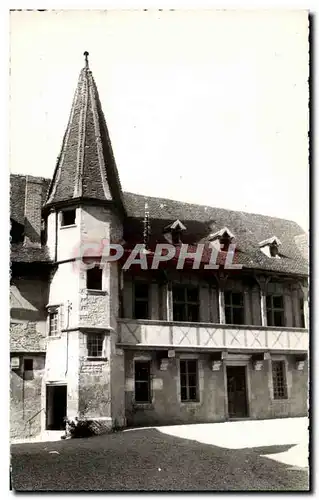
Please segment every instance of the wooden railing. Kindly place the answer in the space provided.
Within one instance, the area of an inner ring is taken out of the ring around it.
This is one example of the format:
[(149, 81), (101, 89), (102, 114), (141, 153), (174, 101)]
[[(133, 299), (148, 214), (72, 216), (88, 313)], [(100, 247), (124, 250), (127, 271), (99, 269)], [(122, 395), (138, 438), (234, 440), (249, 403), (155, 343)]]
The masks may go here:
[(269, 350), (275, 350), (308, 351), (308, 330), (302, 328), (270, 327), (239, 325), (231, 325), (204, 323), (189, 323), (148, 320), (119, 319), (119, 344), (128, 345), (182, 347), (197, 347), (215, 349), (221, 348), (226, 349)]

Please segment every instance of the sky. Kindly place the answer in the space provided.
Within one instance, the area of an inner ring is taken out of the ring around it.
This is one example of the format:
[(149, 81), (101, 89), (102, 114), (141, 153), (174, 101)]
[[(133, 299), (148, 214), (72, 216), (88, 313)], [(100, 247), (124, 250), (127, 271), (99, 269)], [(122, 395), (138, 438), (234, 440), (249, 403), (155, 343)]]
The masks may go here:
[(10, 170), (15, 173), (52, 177), (70, 111), (79, 73), (84, 64), (83, 51), (89, 51), (89, 61), (99, 92), (111, 139), (123, 190), (133, 192), (219, 207), (258, 213), (295, 220), (306, 230), (309, 226), (308, 174), (308, 20), (306, 11), (88, 11), (34, 11), (10, 12)]

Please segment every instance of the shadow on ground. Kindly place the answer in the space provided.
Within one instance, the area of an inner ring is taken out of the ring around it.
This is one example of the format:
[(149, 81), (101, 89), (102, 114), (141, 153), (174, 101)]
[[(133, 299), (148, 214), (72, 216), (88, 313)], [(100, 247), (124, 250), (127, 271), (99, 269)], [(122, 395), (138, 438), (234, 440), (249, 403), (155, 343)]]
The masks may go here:
[(12, 482), (14, 491), (179, 491), (249, 491), (305, 491), (309, 489), (308, 470), (293, 468), (260, 455), (286, 451), (294, 445), (272, 446), (236, 450), (222, 448), (164, 434), (155, 429), (143, 429), (132, 432), (122, 432), (96, 437), (57, 442), (37, 443), (11, 446), (12, 462)]

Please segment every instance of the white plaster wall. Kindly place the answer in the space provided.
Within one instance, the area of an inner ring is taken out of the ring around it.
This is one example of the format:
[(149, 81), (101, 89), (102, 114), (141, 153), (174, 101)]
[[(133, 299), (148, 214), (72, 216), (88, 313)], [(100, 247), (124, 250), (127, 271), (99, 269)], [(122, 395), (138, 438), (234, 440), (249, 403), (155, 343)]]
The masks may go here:
[[(68, 262), (60, 264), (51, 279), (51, 283), (49, 295), (49, 305), (61, 305), (61, 311), (64, 319), (61, 325), (62, 328), (74, 328), (78, 326), (79, 314), (79, 270), (75, 262)], [(69, 300), (71, 307), (68, 318), (67, 305)]]
[(56, 234), (55, 223), (56, 225), (55, 219), (56, 221), (56, 212), (52, 212), (48, 215), (47, 222), (47, 245), (49, 252), (50, 257), (53, 261), (55, 258), (55, 252)]
[(83, 206), (80, 210), (80, 217), (81, 237), (84, 241), (88, 239), (93, 243), (102, 243), (103, 239), (114, 242), (121, 240), (123, 232), (122, 226), (116, 215), (114, 215), (110, 208), (95, 206)]
[(76, 208), (76, 217), (74, 226), (61, 226), (62, 211), (61, 210), (58, 214), (57, 246), (57, 260), (61, 261), (69, 259), (76, 257), (80, 255), (80, 208)]

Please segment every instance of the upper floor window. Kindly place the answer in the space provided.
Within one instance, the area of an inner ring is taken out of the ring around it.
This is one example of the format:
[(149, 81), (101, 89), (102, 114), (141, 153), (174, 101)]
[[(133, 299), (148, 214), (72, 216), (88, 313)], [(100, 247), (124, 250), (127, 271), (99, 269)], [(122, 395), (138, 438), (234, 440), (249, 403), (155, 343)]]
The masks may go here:
[(58, 311), (56, 308), (55, 310), (51, 310), (49, 313), (49, 336), (57, 336), (58, 334)]
[(149, 285), (146, 283), (134, 283), (134, 308), (133, 313), (135, 319), (149, 319)]
[(91, 269), (87, 269), (87, 289), (92, 290), (102, 290), (102, 270), (99, 266), (95, 266)]
[(300, 324), (301, 328), (305, 328), (305, 324), (304, 307), (304, 300), (302, 297), (299, 299), (300, 317)]
[(267, 326), (285, 326), (284, 307), (284, 303), (282, 295), (266, 295), (267, 318)]
[(172, 290), (173, 292), (173, 321), (198, 322), (199, 320), (199, 292), (198, 287), (194, 286), (186, 285), (174, 285)]
[(272, 367), (273, 389), (273, 399), (287, 399), (287, 385), (285, 367), (285, 362), (281, 360), (276, 361), (272, 361)]
[(239, 292), (225, 291), (225, 308), (226, 324), (235, 324), (239, 325), (244, 324), (244, 300), (243, 293)]
[(87, 344), (88, 356), (91, 357), (102, 357), (104, 335), (102, 334), (88, 334), (87, 337)]
[(74, 209), (70, 209), (66, 210), (63, 210), (61, 213), (61, 226), (63, 227), (73, 225), (75, 224), (76, 216), (76, 210)]
[(198, 401), (198, 364), (197, 360), (184, 360), (180, 359), (180, 381), (181, 397), (181, 401)]

